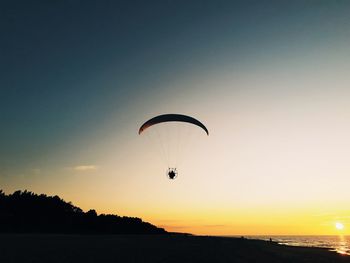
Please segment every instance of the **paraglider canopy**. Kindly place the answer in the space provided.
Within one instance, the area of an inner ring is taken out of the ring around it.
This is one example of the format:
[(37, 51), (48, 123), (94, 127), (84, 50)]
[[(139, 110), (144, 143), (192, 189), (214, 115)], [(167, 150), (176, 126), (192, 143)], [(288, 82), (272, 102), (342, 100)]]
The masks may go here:
[(164, 114), (151, 118), (142, 124), (138, 131), (139, 135), (143, 134), (148, 128), (153, 127), (145, 133), (146, 137), (150, 137), (159, 147), (160, 154), (163, 158), (168, 168), (166, 174), (168, 178), (172, 180), (176, 178), (178, 174), (177, 168), (179, 164), (181, 148), (184, 148), (186, 145), (185, 141), (191, 141), (192, 136), (190, 135), (194, 132), (203, 135), (202, 131), (204, 131), (206, 135), (209, 135), (209, 131), (203, 123), (196, 119), (190, 116), (179, 114)]
[(150, 127), (157, 124), (165, 122), (185, 122), (193, 124), (198, 126), (203, 129), (206, 133), (209, 136), (209, 132), (207, 128), (198, 120), (192, 117), (186, 115), (176, 114), (163, 114), (165, 115), (160, 115), (153, 118), (147, 121), (141, 126), (139, 130), (139, 134), (140, 134), (145, 130)]

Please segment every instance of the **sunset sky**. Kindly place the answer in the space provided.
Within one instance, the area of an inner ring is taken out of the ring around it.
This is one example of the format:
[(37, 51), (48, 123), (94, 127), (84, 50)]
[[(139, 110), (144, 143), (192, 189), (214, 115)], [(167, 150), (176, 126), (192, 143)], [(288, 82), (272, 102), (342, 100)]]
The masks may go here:
[[(350, 1), (63, 1), (43, 1), (2, 1), (0, 5), (1, 40), (0, 45), (0, 186), (7, 194), (19, 189), (59, 196), (86, 210), (93, 208), (98, 212), (138, 217), (171, 231), (221, 235), (326, 234), (350, 234)], [(165, 175), (166, 165), (158, 158), (145, 137), (138, 135), (138, 129), (148, 118), (164, 113), (179, 113), (194, 116), (208, 127), (211, 136), (197, 135), (195, 147), (188, 147), (185, 160), (175, 181), (169, 181)], [(344, 224), (344, 230), (335, 229), (336, 222)]]

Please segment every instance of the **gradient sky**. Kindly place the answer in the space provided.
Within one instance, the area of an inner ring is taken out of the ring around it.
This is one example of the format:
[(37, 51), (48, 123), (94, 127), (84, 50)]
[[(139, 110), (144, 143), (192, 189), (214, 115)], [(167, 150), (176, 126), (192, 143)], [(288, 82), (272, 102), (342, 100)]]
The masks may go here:
[[(341, 234), (350, 234), (350, 77), (350, 2), (336, 1), (0, 1), (0, 186), (7, 194), (18, 189), (57, 195), (85, 209), (95, 208), (97, 212), (136, 216), (172, 231), (182, 231), (200, 234), (336, 234), (335, 221), (346, 225)], [(191, 115), (205, 123), (210, 131), (210, 137), (201, 137), (198, 144), (191, 149), (177, 179), (171, 182), (164, 177), (165, 165), (155, 157), (142, 136), (137, 135), (138, 128), (146, 120), (161, 113), (179, 113)]]

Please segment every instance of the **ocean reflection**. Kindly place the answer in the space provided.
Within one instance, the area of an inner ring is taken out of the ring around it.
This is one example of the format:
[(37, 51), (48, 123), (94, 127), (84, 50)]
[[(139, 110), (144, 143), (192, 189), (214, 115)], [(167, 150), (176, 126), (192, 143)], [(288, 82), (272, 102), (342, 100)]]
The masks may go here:
[(338, 244), (334, 249), (337, 253), (350, 255), (350, 244), (348, 239), (342, 235), (340, 235)]
[(250, 236), (247, 238), (270, 240), (270, 237), (274, 241), (284, 245), (295, 246), (319, 247), (323, 248), (327, 248), (340, 254), (350, 255), (350, 236), (339, 235), (335, 236)]

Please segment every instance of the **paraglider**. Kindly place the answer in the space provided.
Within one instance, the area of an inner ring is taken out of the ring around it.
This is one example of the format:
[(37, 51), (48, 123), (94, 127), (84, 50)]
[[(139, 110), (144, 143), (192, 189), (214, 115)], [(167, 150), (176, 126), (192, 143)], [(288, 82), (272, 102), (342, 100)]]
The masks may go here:
[(206, 133), (209, 136), (209, 132), (207, 128), (201, 122), (194, 118), (189, 116), (178, 114), (163, 114), (165, 115), (160, 115), (153, 118), (147, 121), (141, 126), (139, 130), (139, 134), (140, 134), (145, 130), (150, 127), (157, 124), (167, 122), (185, 122), (193, 124), (198, 126), (203, 129)]
[(167, 175), (169, 179), (174, 180), (177, 176), (177, 169), (175, 168), (168, 168)]
[[(177, 166), (177, 162), (179, 158), (180, 147), (185, 145), (184, 140), (189, 140), (191, 131), (187, 132), (187, 128), (194, 129), (199, 129), (203, 131), (207, 135), (209, 135), (209, 132), (207, 128), (203, 123), (196, 119), (190, 116), (179, 114), (164, 114), (152, 118), (143, 123), (139, 129), (138, 134), (141, 135), (148, 132), (150, 133), (149, 130), (155, 130), (154, 137), (153, 141), (156, 141), (159, 146), (162, 157), (165, 159), (168, 166), (166, 173), (167, 177), (172, 180), (176, 178), (178, 174)], [(181, 125), (181, 127), (175, 126), (171, 126), (171, 124), (177, 123)], [(163, 126), (163, 130), (158, 130), (159, 126)]]

